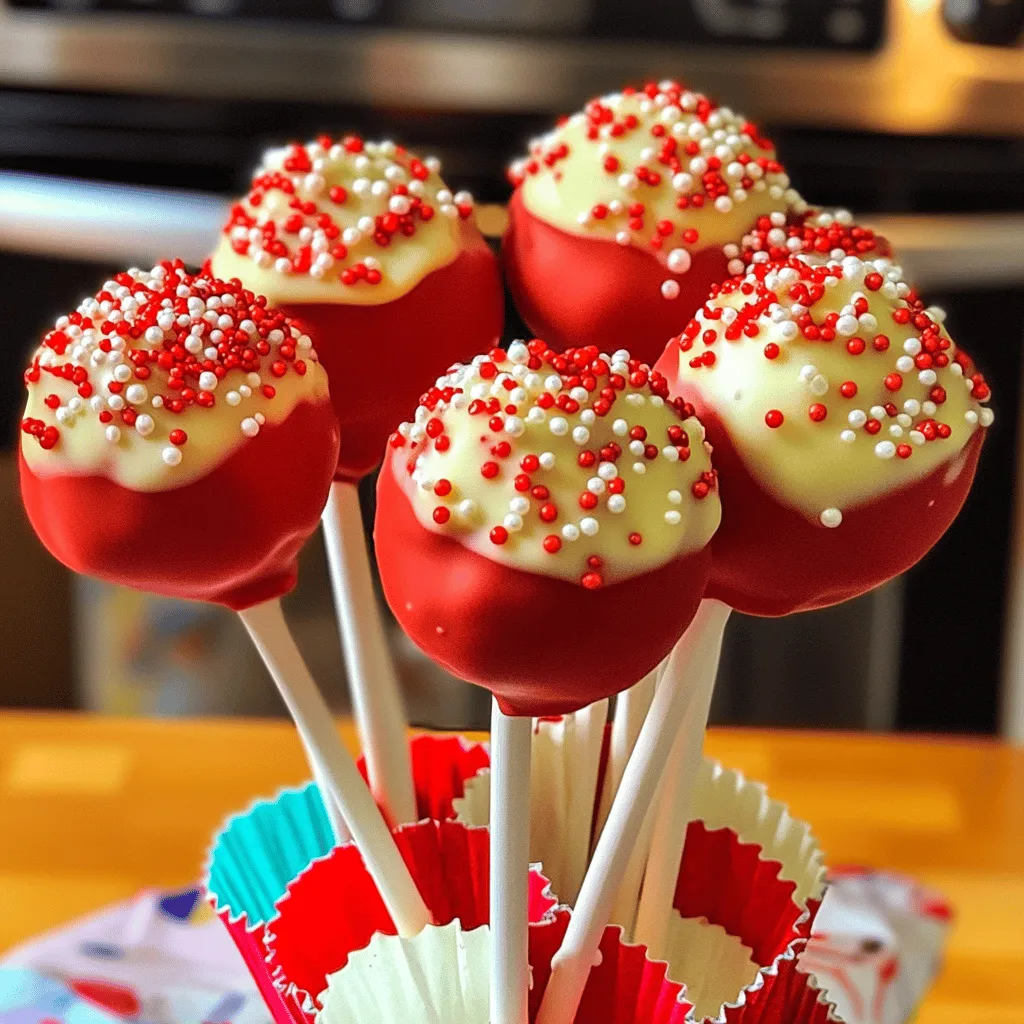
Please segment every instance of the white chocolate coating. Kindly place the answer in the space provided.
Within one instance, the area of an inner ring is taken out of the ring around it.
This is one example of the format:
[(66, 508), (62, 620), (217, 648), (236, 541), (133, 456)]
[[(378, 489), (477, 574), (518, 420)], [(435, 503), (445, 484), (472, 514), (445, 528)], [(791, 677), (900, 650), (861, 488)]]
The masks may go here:
[(736, 258), (741, 238), (759, 216), (805, 208), (775, 156), (774, 148), (746, 119), (671, 81), (641, 91), (617, 93), (597, 99), (530, 147), (530, 155), (511, 166), (510, 177), (521, 188), (524, 205), (534, 216), (569, 233), (638, 246), (658, 255), (669, 269), (680, 274), (688, 268), (690, 253), (709, 246), (728, 246), (726, 254)]
[(467, 192), (453, 195), (439, 175), (440, 162), (430, 157), (422, 160), (391, 142), (372, 143), (350, 136), (338, 143), (327, 139), (267, 151), (248, 192), (235, 207), (210, 262), (213, 273), (224, 281), (236, 278), (274, 304), (301, 303), (384, 304), (411, 291), (428, 274), (451, 263), (461, 251), (463, 223), (473, 217), (473, 199)]
[(832, 528), (841, 524), (843, 509), (861, 505), (922, 478), (949, 463), (950, 474), (962, 468), (961, 454), (975, 431), (991, 424), (988, 384), (944, 331), (941, 311), (926, 309), (889, 260), (862, 261), (854, 256), (815, 266), (795, 256), (781, 264), (757, 263), (745, 277), (731, 279), (704, 306), (682, 334), (677, 384), (685, 395), (697, 391), (720, 420), (751, 474), (779, 501)]
[[(300, 402), (329, 401), (327, 378), (306, 335), (279, 314), (265, 315), (266, 305), (218, 280), (188, 275), (179, 264), (164, 263), (148, 272), (133, 270), (105, 283), (98, 296), (84, 300), (73, 315), (61, 317), (36, 351), (26, 375), (28, 399), (22, 425), (22, 455), (35, 475), (98, 475), (135, 491), (152, 492), (179, 487), (208, 474), (265, 426), (283, 422)], [(231, 365), (217, 347), (234, 342), (237, 352), (249, 347), (252, 358), (242, 367)], [(183, 388), (171, 387), (170, 379), (181, 367)], [(130, 326), (124, 336), (109, 328), (122, 323)], [(155, 361), (166, 352), (167, 367)]]
[(441, 377), (412, 422), (403, 424), (392, 438), (394, 470), (424, 528), (451, 536), (481, 556), (524, 570), (594, 587), (636, 576), (704, 547), (719, 525), (721, 509), (702, 426), (681, 403), (666, 401), (667, 382), (622, 351), (599, 357), (596, 350), (573, 350), (558, 356), (539, 342), (514, 343), (507, 354), (495, 350)]

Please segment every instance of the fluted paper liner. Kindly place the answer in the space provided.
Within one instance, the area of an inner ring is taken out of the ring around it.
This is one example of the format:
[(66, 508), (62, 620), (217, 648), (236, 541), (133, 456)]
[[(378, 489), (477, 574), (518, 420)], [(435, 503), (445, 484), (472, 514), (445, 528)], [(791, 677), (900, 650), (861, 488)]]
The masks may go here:
[(276, 913), (274, 902), (285, 892), (288, 882), (312, 861), (330, 851), (333, 845), (333, 833), (317, 785), (310, 783), (300, 788), (281, 790), (275, 798), (256, 800), (247, 810), (229, 818), (216, 837), (208, 857), (205, 886), (209, 902), (234, 941), (277, 1024), (295, 1024), (298, 1016), (293, 1007), (283, 1000), (266, 969), (267, 950), (263, 941), (265, 922)]
[(436, 1021), (445, 1024), (489, 1024), (489, 928), (482, 926), (466, 932), (457, 919), (445, 925), (428, 927), (418, 935), (409, 939), (375, 933), (366, 947), (351, 954), (345, 968), (327, 977), (327, 990), (321, 996), (322, 1008), (317, 1017), (318, 1024), (411, 1024), (416, 1021)]
[[(327, 977), (345, 967), (351, 954), (368, 946), (375, 934), (394, 935), (397, 931), (355, 846), (348, 844), (312, 864), (289, 885), (286, 895), (278, 902), (278, 915), (268, 923), (265, 937), (271, 974), (278, 991), (307, 1014), (314, 1011), (316, 997), (325, 989)], [(489, 918), (489, 836), (486, 829), (470, 828), (455, 822), (423, 822), (395, 830), (396, 841), (438, 926), (457, 919), (467, 933), (487, 923)], [(533, 870), (530, 880), (530, 922), (544, 921), (556, 903), (545, 877)]]
[[(801, 925), (804, 934), (808, 933), (825, 889), (824, 856), (808, 824), (792, 816), (784, 804), (769, 797), (763, 784), (748, 780), (740, 773), (706, 758), (701, 767), (694, 798), (693, 819), (703, 825), (706, 833), (728, 828), (743, 843), (758, 847), (757, 858), (777, 864), (782, 879), (793, 883), (792, 898), (798, 918), (807, 910), (808, 915)], [(456, 819), (474, 826), (487, 825), (489, 818), (489, 772), (484, 770), (466, 783), (463, 797), (452, 801)], [(556, 844), (571, 826), (569, 819), (547, 821), (546, 830), (538, 836), (536, 827), (531, 830), (531, 858), (542, 863), (548, 874), (544, 848)], [(538, 743), (561, 749), (564, 733), (548, 728), (534, 736), (535, 754)], [(546, 807), (569, 806), (567, 797), (546, 800)], [(560, 785), (556, 777), (548, 776), (551, 786)], [(553, 880), (552, 888), (563, 896)], [(555, 755), (548, 755), (547, 760), (556, 761)], [(576, 825), (578, 834), (585, 831)]]

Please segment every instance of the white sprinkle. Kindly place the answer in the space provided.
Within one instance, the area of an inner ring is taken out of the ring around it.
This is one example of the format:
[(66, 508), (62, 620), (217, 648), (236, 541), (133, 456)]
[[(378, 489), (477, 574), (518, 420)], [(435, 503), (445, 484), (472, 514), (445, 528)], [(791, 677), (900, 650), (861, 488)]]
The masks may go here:
[(889, 426), (889, 435), (894, 438), (900, 438), (903, 436), (904, 430), (902, 426), (896, 423)]
[(121, 437), (121, 430), (115, 425), (106, 426), (105, 433), (106, 440), (111, 443), (117, 443)]
[(626, 499), (620, 494), (613, 494), (608, 498), (607, 505), (608, 511), (614, 514), (618, 514), (625, 510), (626, 506)]
[(679, 452), (675, 446), (668, 445), (661, 449), (661, 453), (668, 461), (673, 462), (678, 461), (679, 457)]
[(919, 339), (915, 338), (908, 338), (903, 345), (904, 352), (911, 357), (918, 355), (922, 349), (922, 345)]
[(856, 439), (856, 434), (853, 430), (845, 429), (840, 434), (840, 440), (844, 443), (853, 443)]
[(529, 500), (523, 497), (515, 497), (509, 501), (509, 511), (518, 515), (524, 515), (529, 511), (530, 505)]
[(569, 425), (567, 420), (563, 417), (553, 417), (549, 423), (549, 428), (552, 434), (559, 436), (565, 436), (569, 431)]
[(229, 391), (225, 396), (227, 403), (232, 406), (236, 406), (240, 404), (241, 400), (240, 394), (236, 391)]
[(538, 406), (532, 406), (526, 416), (527, 423), (536, 424), (543, 423), (546, 419), (547, 414), (545, 410)]
[(905, 374), (912, 372), (915, 366), (914, 360), (910, 355), (905, 355), (896, 360), (896, 369), (900, 372)]
[(504, 527), (510, 532), (517, 532), (521, 530), (523, 526), (523, 521), (520, 515), (513, 513), (509, 513), (504, 517), (503, 522)]
[(931, 387), (937, 382), (937, 375), (935, 371), (929, 368), (920, 372), (918, 376), (919, 382), (926, 387)]
[(643, 475), (646, 471), (646, 466), (645, 462), (637, 461), (632, 464), (632, 468), (633, 472), (639, 475)]
[(828, 379), (823, 374), (816, 374), (809, 383), (809, 390), (816, 396), (820, 397), (826, 395), (829, 389)]
[[(590, 431), (583, 425), (573, 428), (572, 433), (572, 439), (576, 444), (581, 446), (586, 444), (590, 438)], [(552, 421), (553, 426), (554, 421)]]
[(474, 518), (478, 511), (478, 504), (473, 500), (468, 498), (461, 501), (457, 507), (458, 514), (464, 520), (470, 520)]
[(990, 426), (994, 420), (994, 411), (986, 407), (979, 410), (979, 422), (984, 427)]
[(128, 402), (132, 404), (137, 405), (144, 403), (148, 398), (148, 390), (144, 385), (136, 383), (129, 386), (125, 391), (125, 397)]
[(921, 410), (925, 416), (932, 417), (937, 411), (937, 404), (929, 400), (927, 400), (922, 403)]
[(260, 425), (253, 417), (247, 417), (241, 421), (241, 430), (244, 435), (251, 438), (257, 436), (260, 430)]
[(133, 375), (132, 369), (126, 364), (122, 363), (116, 367), (113, 373), (113, 376), (116, 381), (123, 383), (127, 382)]
[(675, 248), (668, 253), (667, 260), (667, 266), (673, 273), (682, 274), (686, 272), (691, 268), (692, 260), (690, 253), (684, 248)]
[(895, 454), (896, 450), (895, 445), (890, 441), (886, 440), (876, 443), (874, 450), (877, 457), (884, 459), (891, 459)]
[(550, 452), (544, 452), (539, 457), (539, 462), (541, 467), (547, 470), (553, 469), (556, 459), (554, 454)]
[(682, 515), (678, 510), (670, 509), (664, 513), (664, 520), (670, 525), (679, 525), (682, 520)]
[(252, 389), (248, 385), (244, 384), (239, 386), (238, 391), (240, 395), (244, 398), (249, 398), (252, 394)]
[(828, 508), (822, 511), (819, 518), (822, 525), (828, 528), (837, 528), (841, 523), (843, 518), (840, 509), (834, 508)]
[(614, 421), (612, 425), (613, 433), (617, 436), (625, 436), (628, 432), (628, 423), (625, 419), (619, 418)]
[(855, 409), (848, 414), (848, 422), (852, 428), (858, 429), (864, 426), (868, 419), (867, 415), (863, 410)]
[(880, 405), (875, 405), (870, 408), (871, 417), (878, 420), (883, 420), (887, 414), (885, 408)]
[(614, 479), (618, 476), (618, 470), (615, 464), (611, 462), (601, 462), (598, 468), (597, 473), (602, 480), (607, 481)]
[(923, 445), (927, 440), (924, 434), (918, 430), (911, 430), (908, 436), (911, 442), (912, 442), (916, 445)]
[(681, 504), (682, 500), (682, 495), (679, 490), (673, 489), (668, 492), (667, 497), (670, 504), (677, 505)]
[(851, 337), (857, 334), (860, 327), (859, 323), (856, 317), (848, 314), (839, 317), (836, 323), (835, 328), (837, 334), (843, 337)]
[(673, 300), (679, 297), (680, 291), (680, 286), (674, 279), (667, 279), (661, 283), (660, 291), (663, 297), (668, 300)]
[(171, 467), (179, 465), (182, 460), (182, 453), (177, 447), (165, 447), (162, 451), (161, 456), (164, 463)]
[(575, 524), (566, 524), (561, 531), (562, 537), (567, 541), (572, 542), (578, 540), (580, 535), (580, 530)]
[(506, 433), (513, 437), (518, 437), (522, 435), (526, 429), (524, 420), (517, 416), (507, 416), (504, 422), (504, 428)]
[[(729, 213), (733, 208), (733, 200), (728, 196), (719, 196), (715, 201), (714, 205), (716, 210), (720, 213)], [(691, 170), (693, 167), (693, 163), (697, 163), (694, 160), (691, 164)]]
[(219, 379), (215, 373), (211, 371), (203, 371), (199, 377), (199, 385), (202, 390), (209, 391), (215, 390), (219, 383)]
[(629, 449), (630, 453), (636, 456), (644, 455), (645, 447), (644, 442), (639, 440), (632, 440), (629, 445)]
[(606, 489), (606, 482), (600, 478), (595, 476), (588, 479), (586, 486), (589, 492), (598, 495), (602, 494)]

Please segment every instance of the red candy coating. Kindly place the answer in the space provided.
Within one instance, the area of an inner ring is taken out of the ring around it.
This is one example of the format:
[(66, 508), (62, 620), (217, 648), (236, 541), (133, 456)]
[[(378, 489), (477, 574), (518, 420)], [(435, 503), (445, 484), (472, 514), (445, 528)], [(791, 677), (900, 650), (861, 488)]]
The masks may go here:
[(321, 364), (328, 373), (331, 398), (340, 424), (342, 440), (335, 479), (356, 482), (380, 464), (388, 436), (408, 409), (415, 406), (424, 384), (439, 367), (473, 357), (483, 343), (496, 344), (503, 326), (504, 300), (496, 259), (477, 231), (463, 227), (464, 248), (453, 262), (429, 274), (407, 294), (389, 303), (368, 305), (322, 303), (283, 304), (278, 308), (299, 319), (312, 338)]
[[(863, 594), (910, 568), (934, 546), (958, 514), (971, 488), (984, 435), (982, 430), (975, 431), (965, 449), (927, 476), (864, 505), (844, 508), (841, 528), (829, 529), (774, 498), (750, 473), (716, 414), (695, 388), (680, 389), (679, 394), (694, 405), (712, 445), (722, 498), (722, 521), (712, 540), (711, 578), (707, 594), (744, 613), (762, 616), (778, 616), (830, 606)], [(658, 369), (670, 375), (679, 358), (677, 341), (670, 343)], [(962, 459), (963, 467), (951, 483), (944, 480), (952, 463)]]
[(288, 592), (296, 585), (298, 552), (316, 528), (327, 497), (331, 472), (338, 449), (338, 427), (329, 402), (301, 402), (280, 425), (266, 425), (255, 438), (248, 439), (211, 472), (183, 486), (155, 492), (133, 491), (101, 476), (35, 475), (19, 454), (21, 493), (30, 522), (47, 549), (71, 570), (111, 582), (170, 597), (209, 601), (239, 611)]
[(627, 688), (662, 661), (694, 616), (704, 590), (710, 565), (709, 547), (626, 581), (590, 590), (556, 578), (521, 571), (481, 556), (452, 538), (423, 528), (395, 477), (404, 460), (400, 452), (386, 464), (379, 478), (375, 544), (386, 598), (404, 630), (424, 652), (454, 674), (491, 690), (505, 714), (539, 716), (568, 713)]
[[(721, 245), (712, 245), (693, 251), (691, 268), (684, 274), (672, 274), (654, 255), (634, 246), (622, 246), (610, 240), (572, 235), (535, 217), (526, 209), (518, 188), (509, 202), (509, 225), (502, 244), (502, 259), (509, 287), (519, 311), (535, 335), (543, 338), (555, 349), (591, 345), (610, 353), (627, 341), (631, 355), (653, 366), (669, 338), (680, 331), (705, 300), (712, 283), (728, 277), (728, 262)], [(675, 299), (665, 299), (660, 292), (663, 281), (675, 280), (681, 289)]]

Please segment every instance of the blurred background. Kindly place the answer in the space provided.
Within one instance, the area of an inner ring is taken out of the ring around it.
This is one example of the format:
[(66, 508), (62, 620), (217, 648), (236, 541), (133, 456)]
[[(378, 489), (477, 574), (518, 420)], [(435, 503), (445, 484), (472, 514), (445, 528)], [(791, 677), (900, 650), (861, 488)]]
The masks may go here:
[[(278, 700), (234, 616), (215, 608), (160, 600), (72, 577), (42, 551), (20, 512), (13, 459), (23, 359), (46, 325), (121, 264), (177, 255), (198, 263), (213, 243), (229, 197), (243, 189), (263, 147), (353, 129), (443, 157), (445, 179), (490, 204), (506, 201), (505, 166), (537, 132), (593, 95), (651, 77), (678, 77), (766, 124), (798, 188), (815, 204), (847, 206), (891, 238), (928, 299), (948, 310), (948, 328), (994, 381), (996, 414), (974, 491), (961, 517), (925, 562), (881, 591), (836, 609), (777, 621), (732, 619), (713, 712), (717, 722), (1006, 734), (1024, 743), (1024, 532), (1014, 495), (1024, 489), (1019, 406), (1024, 336), (1024, 0), (369, 0), (0, 0), (0, 707), (81, 707), (121, 714), (278, 713)], [(314, 674), (341, 710), (345, 687), (322, 547), (315, 538), (287, 609)], [(487, 696), (442, 676), (395, 631), (392, 637), (414, 723), (435, 726), (484, 726)], [(372, 519), (372, 481), (366, 481), (363, 512)], [(522, 331), (510, 306), (509, 336)]]

